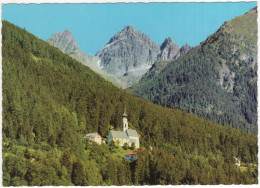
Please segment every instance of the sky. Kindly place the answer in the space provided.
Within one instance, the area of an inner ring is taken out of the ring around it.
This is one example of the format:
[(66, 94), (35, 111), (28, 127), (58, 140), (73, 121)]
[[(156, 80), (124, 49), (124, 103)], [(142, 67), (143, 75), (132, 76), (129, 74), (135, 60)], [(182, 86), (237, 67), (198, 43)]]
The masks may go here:
[(2, 20), (6, 20), (28, 31), (41, 39), (46, 40), (53, 34), (68, 29), (70, 30), (81, 48), (85, 53), (94, 55), (106, 45), (113, 36), (127, 25), (131, 25), (136, 29), (151, 37), (155, 43), (160, 44), (168, 37), (171, 37), (175, 43), (181, 47), (187, 43), (189, 46), (196, 46), (203, 42), (207, 37), (215, 32), (225, 22), (245, 13), (256, 6), (257, 2), (242, 2), (234, 3), (127, 3), (105, 4), (27, 4), (12, 4), (2, 5)]

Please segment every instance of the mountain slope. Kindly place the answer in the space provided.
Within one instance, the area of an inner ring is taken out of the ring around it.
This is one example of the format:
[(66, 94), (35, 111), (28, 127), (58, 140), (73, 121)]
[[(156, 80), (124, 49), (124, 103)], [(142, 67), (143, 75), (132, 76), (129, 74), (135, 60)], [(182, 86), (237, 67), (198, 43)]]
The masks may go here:
[(158, 70), (154, 77), (148, 75), (150, 79), (145, 79), (146, 75), (137, 85), (129, 90), (140, 97), (148, 99), (160, 105), (183, 110), (190, 112), (222, 124), (232, 126), (257, 135), (257, 39), (257, 12), (251, 9), (247, 14), (237, 17), (231, 21), (225, 22), (217, 32), (207, 38), (208, 39), (173, 63), (160, 63), (167, 66), (162, 66), (163, 70)]
[(142, 75), (148, 70), (157, 59), (158, 54), (160, 53), (160, 49), (159, 45), (155, 44), (150, 37), (134, 29), (133, 26), (126, 26), (122, 31), (117, 33), (114, 37), (113, 36), (107, 44), (96, 54), (101, 60), (100, 66), (101, 66), (103, 70), (111, 74), (114, 74), (116, 77), (124, 82), (126, 87), (128, 87), (139, 80)]
[[(239, 184), (243, 183), (250, 184), (257, 182), (256, 170), (244, 172), (234, 165), (233, 157), (237, 156), (244, 163), (257, 163), (257, 137), (250, 135), (238, 130), (218, 125), (179, 110), (167, 109), (130, 95), (124, 92), (102, 78), (87, 67), (43, 41), (38, 39), (24, 30), (17, 27), (7, 22), (2, 22), (3, 46), (3, 112), (2, 116), (3, 122), (2, 130), (3, 140), (3, 185), (8, 186), (79, 185), (121, 185), (194, 184)], [(112, 124), (117, 129), (121, 124), (124, 106), (127, 110), (130, 127), (136, 129), (141, 136), (140, 140), (142, 149), (138, 150), (137, 161), (130, 164), (122, 158), (122, 150), (114, 146), (100, 145), (89, 145), (83, 142), (81, 133), (98, 132), (105, 139)]]
[(98, 60), (100, 60), (97, 57), (86, 54), (80, 50), (77, 43), (70, 30), (66, 30), (52, 35), (50, 39), (47, 40), (48, 43), (66, 53), (70, 55), (78, 60), (82, 62), (86, 62), (89, 67), (97, 65)]

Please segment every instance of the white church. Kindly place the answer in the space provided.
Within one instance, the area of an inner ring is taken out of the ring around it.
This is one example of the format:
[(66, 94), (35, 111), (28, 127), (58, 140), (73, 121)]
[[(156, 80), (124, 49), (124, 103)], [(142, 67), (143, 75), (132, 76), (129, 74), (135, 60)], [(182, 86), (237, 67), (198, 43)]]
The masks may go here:
[(123, 114), (123, 121), (121, 125), (121, 131), (118, 131), (110, 130), (108, 136), (108, 144), (110, 144), (112, 140), (113, 141), (114, 141), (116, 145), (121, 146), (121, 147), (126, 143), (130, 146), (131, 146), (133, 142), (135, 144), (135, 148), (139, 148), (140, 147), (139, 140), (139, 136), (136, 130), (130, 129), (128, 129), (128, 122), (127, 118), (126, 109)]

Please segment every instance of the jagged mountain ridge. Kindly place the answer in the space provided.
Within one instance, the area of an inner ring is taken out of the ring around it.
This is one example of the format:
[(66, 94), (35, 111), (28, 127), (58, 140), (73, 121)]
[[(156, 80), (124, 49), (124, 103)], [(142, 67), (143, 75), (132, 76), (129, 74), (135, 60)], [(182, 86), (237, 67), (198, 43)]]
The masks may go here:
[(70, 30), (66, 30), (52, 35), (50, 39), (47, 40), (48, 43), (68, 54), (101, 75), (106, 79), (110, 81), (120, 88), (128, 88), (139, 81), (145, 73), (150, 72), (149, 70), (158, 59), (168, 60), (169, 61), (178, 59), (182, 55), (188, 52), (189, 46), (184, 46), (180, 48), (174, 43), (172, 39), (168, 37), (160, 46), (153, 42), (151, 38), (140, 31), (135, 30), (133, 26), (129, 25), (124, 27), (124, 29), (111, 38), (109, 42), (94, 56), (84, 53), (79, 47)]
[[(165, 54), (173, 54), (175, 55), (171, 55), (166, 58), (162, 58), (160, 55), (158, 59), (153, 65), (140, 80), (139, 82), (144, 82), (144, 81), (152, 78), (156, 75), (157, 75), (170, 63), (174, 63), (177, 59), (183, 55), (187, 54), (192, 48), (186, 44), (187, 45), (182, 46), (178, 51), (173, 48), (168, 48), (166, 51), (167, 53)], [(161, 53), (162, 55), (165, 51), (165, 48), (161, 48)], [(175, 53), (172, 52), (175, 51)]]
[(96, 54), (101, 60), (101, 66), (104, 71), (111, 73), (116, 74), (117, 78), (121, 80), (125, 83), (127, 88), (134, 84), (138, 83), (142, 76), (151, 71), (152, 68), (156, 61), (161, 59), (170, 61), (172, 60), (176, 60), (182, 55), (186, 54), (192, 48), (186, 45), (180, 48), (173, 41), (170, 37), (166, 38), (160, 46), (154, 43), (151, 38), (144, 34), (139, 31), (135, 30), (133, 26), (130, 25), (125, 27), (122, 31), (117, 33), (114, 37), (112, 37), (105, 47)]
[(173, 48), (170, 46), (178, 46), (174, 44), (170, 44), (169, 46), (168, 42), (172, 43), (172, 40), (169, 38), (167, 38), (161, 46), (161, 53), (158, 57), (158, 59), (152, 66), (142, 77), (138, 83), (134, 84), (129, 88), (126, 89), (129, 93), (133, 92), (133, 88), (137, 87), (144, 82), (145, 82), (157, 75), (165, 68), (169, 65), (167, 64), (173, 63), (180, 57), (183, 55), (187, 54), (191, 49), (192, 51), (192, 47), (188, 46), (188, 43), (177, 50), (174, 50), (177, 48)]
[(148, 72), (138, 83), (128, 90), (134, 93), (138, 96), (150, 100), (155, 103), (172, 108), (176, 108), (190, 112), (218, 123), (235, 127), (251, 133), (256, 134), (258, 130), (257, 125), (257, 29), (257, 8), (250, 11), (246, 14), (226, 22), (222, 25), (218, 31), (210, 36), (198, 46), (192, 49), (188, 54), (181, 57), (173, 63), (165, 61), (161, 61), (154, 64), (154, 71)]

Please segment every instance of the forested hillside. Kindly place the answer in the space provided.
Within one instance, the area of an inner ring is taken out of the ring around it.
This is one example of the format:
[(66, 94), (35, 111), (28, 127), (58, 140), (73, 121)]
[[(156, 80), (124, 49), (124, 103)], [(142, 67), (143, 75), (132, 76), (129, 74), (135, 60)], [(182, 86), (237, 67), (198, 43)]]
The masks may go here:
[[(16, 186), (27, 185), (31, 186), (50, 185), (128, 185), (183, 184), (248, 184), (257, 183), (258, 170), (252, 165), (257, 163), (257, 137), (253, 136), (232, 128), (221, 126), (182, 111), (164, 108), (130, 95), (107, 82), (88, 68), (52, 46), (10, 23), (2, 21), (3, 86), (2, 142), (3, 152), (3, 185), (8, 186)], [(107, 136), (110, 126), (119, 128), (124, 107), (126, 107), (130, 124), (141, 135), (140, 142), (141, 147), (137, 152), (137, 161), (130, 163), (124, 160), (120, 154), (121, 149), (113, 145), (89, 145), (84, 142), (81, 133), (98, 132), (103, 138)], [(235, 166), (234, 156), (238, 157), (248, 167), (240, 168)]]
[(151, 70), (146, 73), (138, 84), (132, 87), (129, 91), (140, 97), (147, 99), (157, 104), (171, 108), (180, 109), (218, 123), (240, 129), (255, 135), (257, 135), (257, 44), (257, 12), (256, 8), (246, 14), (224, 23), (218, 31), (209, 37), (197, 47), (193, 49), (187, 54), (172, 62), (157, 62)]

